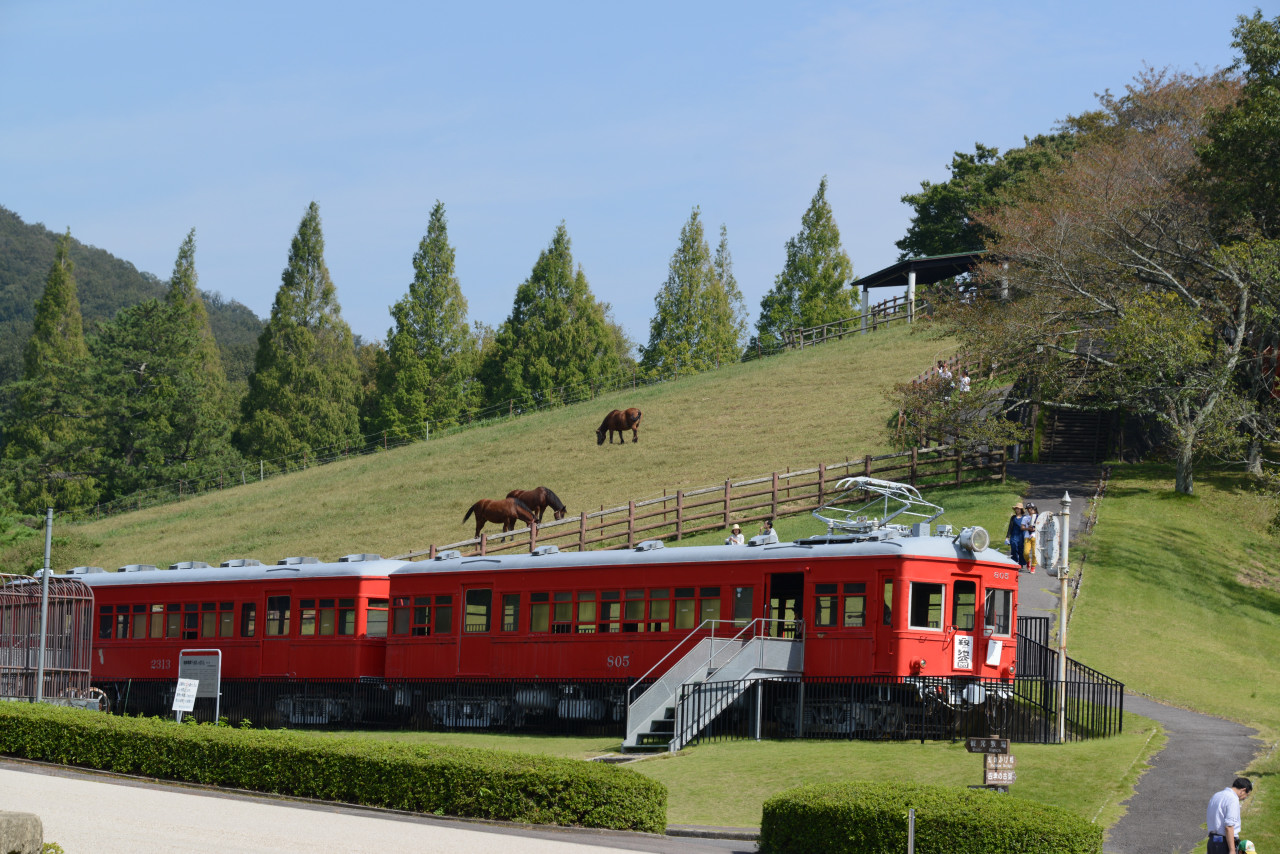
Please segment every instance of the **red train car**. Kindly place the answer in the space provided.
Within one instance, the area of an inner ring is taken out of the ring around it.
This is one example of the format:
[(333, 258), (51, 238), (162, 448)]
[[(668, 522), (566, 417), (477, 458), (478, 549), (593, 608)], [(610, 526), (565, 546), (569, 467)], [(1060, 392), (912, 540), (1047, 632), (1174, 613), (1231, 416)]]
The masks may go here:
[(90, 567), (73, 571), (94, 593), (93, 679), (97, 684), (154, 678), (176, 678), (181, 649), (221, 649), (223, 679), (282, 677), (297, 679), (335, 679), (382, 678), (384, 667), (390, 573), (406, 564), (402, 561), (384, 560), (376, 555), (351, 555), (329, 564), (313, 558), (288, 558), (275, 565), (262, 565), (255, 561), (230, 561), (217, 568), (195, 562), (160, 570), (152, 566), (132, 565), (110, 574)]

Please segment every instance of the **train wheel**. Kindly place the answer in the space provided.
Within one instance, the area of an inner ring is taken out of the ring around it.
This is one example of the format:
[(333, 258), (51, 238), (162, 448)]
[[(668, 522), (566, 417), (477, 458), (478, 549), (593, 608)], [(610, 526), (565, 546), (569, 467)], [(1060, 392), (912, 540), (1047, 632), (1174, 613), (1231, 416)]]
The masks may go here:
[(95, 687), (91, 687), (86, 693), (86, 697), (92, 700), (96, 700), (99, 711), (104, 712), (109, 712), (111, 708), (111, 702), (107, 695), (102, 689)]

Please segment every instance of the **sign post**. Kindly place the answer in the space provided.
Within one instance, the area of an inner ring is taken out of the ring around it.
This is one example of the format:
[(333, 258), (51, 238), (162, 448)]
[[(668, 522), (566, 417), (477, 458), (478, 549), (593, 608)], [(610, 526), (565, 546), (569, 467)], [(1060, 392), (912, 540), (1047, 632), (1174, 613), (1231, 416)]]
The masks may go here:
[(1008, 792), (1008, 786), (1016, 781), (1015, 757), (1008, 753), (1009, 741), (1005, 738), (985, 738), (971, 737), (966, 740), (966, 750), (971, 753), (980, 753), (984, 755), (983, 786), (971, 788), (989, 788), (1004, 792)]

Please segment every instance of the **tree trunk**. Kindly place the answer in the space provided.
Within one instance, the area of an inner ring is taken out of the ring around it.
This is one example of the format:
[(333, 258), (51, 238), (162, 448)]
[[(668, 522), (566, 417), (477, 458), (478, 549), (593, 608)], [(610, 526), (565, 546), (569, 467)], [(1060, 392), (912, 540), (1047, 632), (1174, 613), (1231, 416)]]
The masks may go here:
[(1176, 467), (1175, 492), (1192, 496), (1194, 487), (1193, 466), (1193, 454), (1194, 442), (1184, 441), (1178, 447)]
[(1255, 433), (1250, 440), (1246, 468), (1247, 473), (1256, 477), (1262, 475), (1261, 454), (1261, 442), (1259, 436)]

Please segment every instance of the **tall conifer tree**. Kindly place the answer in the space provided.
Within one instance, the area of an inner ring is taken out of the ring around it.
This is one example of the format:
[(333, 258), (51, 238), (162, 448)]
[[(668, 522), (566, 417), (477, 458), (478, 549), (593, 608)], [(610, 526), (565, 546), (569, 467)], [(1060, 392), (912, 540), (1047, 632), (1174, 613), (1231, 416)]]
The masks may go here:
[(842, 248), (838, 227), (826, 198), (827, 180), (824, 176), (802, 220), (801, 231), (787, 242), (785, 267), (776, 278), (774, 288), (762, 299), (757, 331), (760, 342), (767, 345), (780, 341), (787, 330), (796, 327), (807, 327), (851, 317), (857, 310), (857, 295), (849, 286), (853, 273), (852, 263)]
[(340, 452), (359, 441), (359, 379), (352, 332), (341, 316), (335, 290), (324, 260), (324, 244), (318, 205), (311, 202), (292, 241), (288, 260), (270, 317), (260, 339), (254, 368), (242, 406), (242, 423), (237, 435), (239, 448), (249, 457), (278, 461), (290, 456)]
[(87, 387), (88, 355), (70, 252), (71, 239), (69, 231), (56, 242), (55, 257), (42, 295), (35, 308), (33, 331), (24, 351), (24, 378), (9, 389), (15, 401), (5, 428), (4, 456), (6, 472), (15, 484), (15, 500), (22, 510), (36, 515), (46, 508), (65, 509), (94, 502), (99, 494), (96, 456), (92, 447), (92, 430), (85, 393)]
[(414, 278), (406, 295), (391, 308), (395, 325), (389, 332), (385, 358), (379, 360), (375, 400), (371, 404), (370, 432), (385, 431), (388, 437), (402, 439), (420, 435), (425, 422), (451, 423), (469, 406), (478, 350), (467, 320), (467, 304), (455, 273), (455, 249), (449, 244), (444, 204), (437, 200), (430, 217), (427, 230), (413, 258)]
[(714, 259), (705, 238), (699, 210), (696, 206), (681, 231), (678, 247), (670, 260), (668, 278), (655, 298), (656, 315), (651, 319), (649, 344), (643, 348), (642, 365), (647, 369), (675, 373), (691, 373), (706, 370), (738, 358), (745, 326), (742, 298), (733, 277), (726, 232), (722, 227), (721, 240)]
[(599, 381), (618, 372), (620, 365), (614, 337), (607, 320), (605, 306), (596, 300), (580, 267), (575, 270), (566, 227), (562, 221), (548, 247), (540, 253), (528, 279), (518, 287), (511, 314), (497, 331), (481, 371), (489, 402), (514, 401), (516, 406), (563, 402), (566, 389)]

